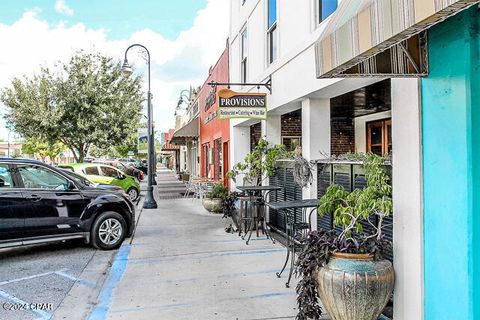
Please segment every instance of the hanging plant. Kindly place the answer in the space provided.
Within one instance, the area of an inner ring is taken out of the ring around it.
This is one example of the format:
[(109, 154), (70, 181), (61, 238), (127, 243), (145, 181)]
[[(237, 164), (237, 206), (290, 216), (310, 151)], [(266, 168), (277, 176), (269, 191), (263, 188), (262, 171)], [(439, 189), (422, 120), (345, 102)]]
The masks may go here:
[(295, 150), (294, 165), (293, 176), (294, 174), (294, 180), (297, 185), (303, 188), (305, 188), (311, 185), (313, 181), (313, 165), (309, 161), (302, 157), (301, 147), (297, 147)]

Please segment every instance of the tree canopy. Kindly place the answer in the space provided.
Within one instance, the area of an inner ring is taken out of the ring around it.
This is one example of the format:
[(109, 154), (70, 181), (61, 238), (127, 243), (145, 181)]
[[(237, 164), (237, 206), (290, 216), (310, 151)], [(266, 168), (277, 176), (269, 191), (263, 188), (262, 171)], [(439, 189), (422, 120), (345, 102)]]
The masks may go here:
[(117, 145), (121, 145), (136, 132), (139, 121), (138, 113), (141, 109), (142, 96), (141, 81), (139, 77), (126, 78), (122, 76), (120, 63), (98, 53), (86, 53), (82, 51), (76, 54), (66, 63), (60, 63), (52, 70), (46, 67), (42, 68), (39, 74), (27, 77), (13, 79), (10, 87), (4, 88), (1, 92), (0, 99), (7, 107), (5, 118), (9, 126), (27, 139), (36, 138), (52, 143), (61, 142), (73, 152), (77, 162), (82, 162), (90, 147), (95, 145), (105, 149)]
[(65, 150), (65, 146), (59, 142), (54, 143), (46, 142), (42, 141), (37, 138), (30, 138), (25, 140), (22, 146), (22, 152), (26, 154), (33, 155), (39, 155), (44, 162), (47, 156), (52, 160)]

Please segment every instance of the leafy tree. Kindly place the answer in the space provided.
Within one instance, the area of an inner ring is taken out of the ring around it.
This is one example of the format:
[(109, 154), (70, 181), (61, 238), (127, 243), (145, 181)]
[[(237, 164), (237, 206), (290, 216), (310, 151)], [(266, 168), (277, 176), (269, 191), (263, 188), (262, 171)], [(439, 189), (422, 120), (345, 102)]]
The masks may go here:
[(124, 140), (122, 144), (115, 145), (114, 148), (117, 153), (123, 158), (127, 157), (129, 151), (133, 151), (136, 156), (138, 152), (137, 133), (138, 132), (135, 132)]
[(120, 63), (115, 61), (111, 58), (97, 54), (86, 53), (81, 51), (72, 57), (68, 63), (60, 64), (53, 70), (44, 67), (39, 74), (21, 79), (15, 78), (11, 86), (2, 90), (0, 100), (8, 107), (5, 117), (11, 127), (26, 138), (36, 137), (51, 143), (61, 142), (73, 152), (77, 162), (82, 162), (90, 147), (95, 144), (105, 150), (114, 145), (122, 144), (132, 133), (136, 132), (139, 120), (138, 114), (142, 99), (141, 82), (139, 77), (126, 78), (122, 76)]
[(58, 156), (62, 152), (65, 150), (65, 146), (61, 143), (57, 142), (58, 143), (52, 143), (43, 141), (37, 138), (30, 138), (25, 140), (22, 146), (22, 153), (32, 155), (37, 155), (41, 157), (43, 162), (47, 156), (52, 160)]

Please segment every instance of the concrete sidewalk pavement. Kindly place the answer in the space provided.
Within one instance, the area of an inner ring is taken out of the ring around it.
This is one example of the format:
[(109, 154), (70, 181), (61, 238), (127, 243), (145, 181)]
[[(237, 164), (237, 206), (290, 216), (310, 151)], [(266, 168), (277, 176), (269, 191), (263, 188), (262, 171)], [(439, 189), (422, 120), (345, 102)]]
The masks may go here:
[(284, 263), (286, 251), (280, 244), (274, 244), (264, 237), (256, 238), (247, 246), (236, 234), (229, 234), (224, 231), (225, 220), (219, 215), (211, 214), (204, 210), (200, 202), (192, 199), (158, 200), (158, 210), (143, 210), (133, 243), (122, 246), (113, 264), (111, 273), (105, 283), (99, 298), (99, 303), (91, 314), (90, 319), (207, 319), (237, 319), (241, 320), (266, 319), (293, 319), (296, 314), (295, 287), (297, 281), (292, 281), (291, 289), (285, 287), (286, 275), (279, 279), (274, 275)]

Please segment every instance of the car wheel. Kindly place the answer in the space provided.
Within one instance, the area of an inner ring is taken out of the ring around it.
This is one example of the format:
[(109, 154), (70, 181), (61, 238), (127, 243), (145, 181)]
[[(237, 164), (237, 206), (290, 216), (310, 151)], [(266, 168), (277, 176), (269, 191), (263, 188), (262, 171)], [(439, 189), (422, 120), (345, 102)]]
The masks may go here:
[(139, 195), (139, 192), (137, 188), (133, 187), (132, 187), (128, 189), (127, 193), (131, 201), (136, 201)]
[(126, 224), (125, 220), (118, 212), (108, 211), (101, 214), (95, 221), (92, 227), (91, 234), (92, 243), (95, 248), (104, 250), (108, 250), (117, 249), (121, 245), (124, 240), (126, 236)]

